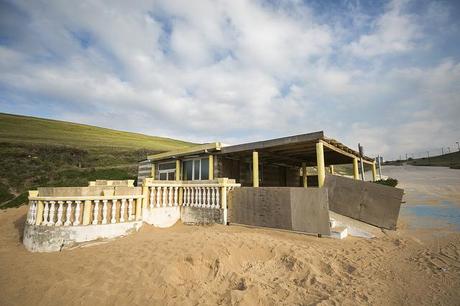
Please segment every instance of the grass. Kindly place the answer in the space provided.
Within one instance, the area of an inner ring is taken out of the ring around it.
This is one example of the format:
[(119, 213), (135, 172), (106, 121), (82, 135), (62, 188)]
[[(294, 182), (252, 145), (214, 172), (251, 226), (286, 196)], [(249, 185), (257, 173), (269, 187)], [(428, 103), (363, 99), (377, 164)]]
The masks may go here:
[(460, 152), (455, 152), (446, 154), (435, 156), (427, 158), (427, 157), (422, 158), (414, 159), (409, 158), (407, 161), (401, 160), (387, 162), (384, 164), (397, 165), (401, 165), (405, 163), (416, 166), (432, 166), (449, 167), (453, 169), (460, 169)]
[(97, 179), (135, 179), (137, 175), (137, 161), (146, 158), (147, 154), (162, 152), (189, 146), (193, 144), (172, 139), (119, 131), (67, 122), (4, 114), (0, 114), (0, 208), (15, 207), (27, 202), (27, 191), (40, 186), (86, 186), (89, 181)]

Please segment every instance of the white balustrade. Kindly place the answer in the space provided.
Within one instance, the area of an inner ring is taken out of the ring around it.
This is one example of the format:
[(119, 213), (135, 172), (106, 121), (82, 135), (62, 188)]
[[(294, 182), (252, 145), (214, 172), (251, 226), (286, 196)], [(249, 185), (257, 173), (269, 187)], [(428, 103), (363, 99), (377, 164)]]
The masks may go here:
[(98, 223), (99, 207), (99, 202), (100, 202), (99, 200), (95, 200), (94, 203), (93, 219), (92, 223), (93, 225), (97, 225)]
[(107, 224), (107, 206), (108, 200), (104, 199), (103, 201), (102, 218), (102, 224)]
[(57, 226), (61, 226), (63, 224), (62, 219), (63, 211), (63, 207), (64, 201), (58, 201), (59, 207), (58, 206), (57, 218), (57, 222), (54, 224)]
[(116, 223), (116, 208), (117, 202), (116, 200), (112, 200), (111, 219), (111, 224)]
[(155, 191), (155, 187), (151, 187), (153, 188), (150, 188), (150, 196), (149, 207), (152, 209), (154, 206), (154, 199)]
[(133, 199), (131, 198), (129, 199), (128, 200), (128, 221), (132, 221), (135, 217), (133, 214)]
[(76, 226), (80, 224), (80, 207), (81, 201), (77, 200), (76, 202), (75, 200), (76, 205), (74, 219), (73, 225)]
[(124, 217), (125, 211), (125, 207), (126, 199), (122, 198), (124, 199), (121, 199), (120, 214), (120, 222), (124, 222), (125, 221)]
[(178, 187), (174, 187), (174, 206), (176, 206), (177, 208), (178, 204), (178, 189), (179, 189)]
[[(26, 219), (26, 224), (34, 225), (37, 223), (44, 226), (79, 226), (104, 224), (108, 224), (108, 205), (111, 204), (110, 224), (117, 223), (130, 222), (136, 220), (137, 208), (134, 201), (142, 201), (143, 195), (127, 195), (125, 196), (76, 196), (75, 200), (67, 199), (71, 197), (60, 196), (53, 197), (49, 196), (29, 196), (29, 208)], [(170, 198), (172, 202), (178, 201), (174, 193), (174, 189), (171, 189)], [(102, 211), (101, 221), (99, 224), (99, 204), (102, 200)], [(38, 210), (38, 205), (41, 200), (43, 209), (40, 213)], [(117, 210), (117, 201), (120, 200), (119, 210)], [(38, 217), (41, 222), (36, 222)]]
[(162, 188), (158, 187), (156, 189), (156, 207), (160, 207), (160, 195), (161, 189)]

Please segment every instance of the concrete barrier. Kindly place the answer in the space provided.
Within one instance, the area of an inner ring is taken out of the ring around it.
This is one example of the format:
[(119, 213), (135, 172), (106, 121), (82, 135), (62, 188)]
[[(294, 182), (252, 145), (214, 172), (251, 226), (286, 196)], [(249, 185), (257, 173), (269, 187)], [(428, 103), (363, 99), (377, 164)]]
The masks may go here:
[(235, 223), (248, 225), (275, 228), (325, 235), (330, 235), (329, 218), (329, 211), (327, 190), (323, 188), (279, 187), (260, 187), (256, 188), (248, 187), (242, 187), (234, 190), (229, 203), (230, 216), (230, 223)]
[(213, 223), (223, 224), (224, 210), (222, 209), (215, 209), (184, 206), (181, 209), (181, 221), (185, 224), (202, 225), (215, 224)]
[(380, 227), (388, 229), (396, 229), (396, 226), (404, 191), (401, 189), (382, 185), (370, 182), (365, 182), (348, 178), (336, 176), (327, 176), (325, 182), (325, 186), (328, 190), (329, 202), (329, 208), (334, 212)]

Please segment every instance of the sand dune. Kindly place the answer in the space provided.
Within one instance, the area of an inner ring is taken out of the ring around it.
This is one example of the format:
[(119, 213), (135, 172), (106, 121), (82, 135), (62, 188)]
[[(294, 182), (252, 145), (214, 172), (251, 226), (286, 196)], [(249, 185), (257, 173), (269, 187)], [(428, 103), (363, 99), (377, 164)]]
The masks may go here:
[(144, 226), (139, 233), (112, 241), (55, 253), (28, 253), (21, 244), (20, 237), (26, 209), (24, 207), (0, 212), (0, 305), (248, 305), (300, 305), (413, 304), (460, 304), (460, 233), (447, 234), (435, 239), (428, 233), (419, 232), (417, 238), (403, 229), (397, 232), (382, 232), (377, 238), (370, 240), (351, 238), (342, 241), (264, 229), (217, 225), (205, 227), (177, 225), (167, 230)]

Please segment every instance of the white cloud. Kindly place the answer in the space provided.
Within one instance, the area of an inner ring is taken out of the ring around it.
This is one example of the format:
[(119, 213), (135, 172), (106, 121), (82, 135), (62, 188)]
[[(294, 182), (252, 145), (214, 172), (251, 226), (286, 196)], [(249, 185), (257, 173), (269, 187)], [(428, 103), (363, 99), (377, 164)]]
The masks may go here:
[[(274, 5), (242, 1), (168, 1), (138, 2), (134, 5), (122, 2), (15, 2), (27, 17), (19, 26), (17, 39), (10, 44), (0, 45), (0, 84), (3, 91), (1, 105), (9, 102), (7, 97), (22, 96), (15, 108), (30, 111), (29, 104), (23, 107), (21, 101), (30, 96), (41, 101), (40, 108), (47, 105), (53, 117), (165, 136), (182, 138), (198, 142), (221, 140), (232, 143), (324, 129), (328, 133), (354, 147), (357, 142), (365, 144), (369, 154), (390, 154), (403, 148), (420, 149), (456, 138), (455, 123), (459, 113), (460, 64), (452, 57), (426, 64), (391, 62), (385, 55), (417, 54), (420, 38), (429, 43), (420, 23), (421, 17), (407, 11), (407, 4), (394, 1), (387, 5), (384, 12), (368, 27), (369, 17), (359, 9), (353, 10), (355, 29), (339, 28), (340, 15), (331, 16), (331, 23), (318, 18), (313, 9), (297, 1)], [(430, 18), (442, 25), (442, 8), (428, 9)], [(371, 61), (377, 54), (381, 61)], [(361, 64), (363, 57), (371, 63)], [(423, 135), (437, 139), (427, 141)], [(436, 127), (430, 130), (423, 124)], [(356, 30), (360, 35), (352, 35)]]

